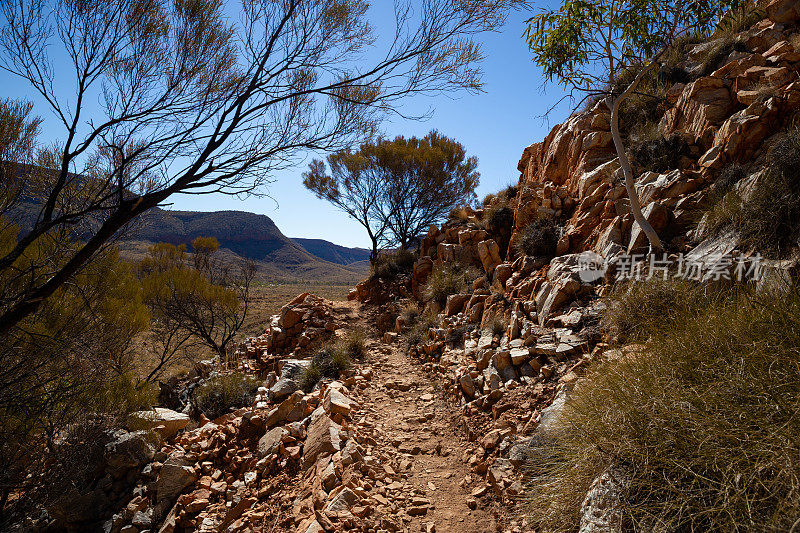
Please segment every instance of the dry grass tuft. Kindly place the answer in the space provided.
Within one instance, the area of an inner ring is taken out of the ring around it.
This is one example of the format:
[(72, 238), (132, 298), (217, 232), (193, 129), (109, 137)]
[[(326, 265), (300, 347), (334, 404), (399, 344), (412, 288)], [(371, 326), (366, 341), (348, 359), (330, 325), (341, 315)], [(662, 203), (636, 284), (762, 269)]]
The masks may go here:
[[(800, 512), (800, 307), (800, 288), (787, 293), (757, 294), (748, 290), (735, 291), (724, 298), (698, 296), (695, 304), (683, 305), (668, 319), (673, 326), (654, 329), (641, 354), (596, 366), (576, 388), (555, 429), (532, 454), (528, 510), (535, 526), (542, 531), (575, 531), (578, 522), (580, 505), (592, 480), (610, 468), (623, 472), (627, 482), (621, 492), (621, 511), (628, 530), (659, 532), (690, 531), (727, 532), (767, 532), (790, 531)], [(662, 317), (641, 315), (645, 322), (658, 323)]]

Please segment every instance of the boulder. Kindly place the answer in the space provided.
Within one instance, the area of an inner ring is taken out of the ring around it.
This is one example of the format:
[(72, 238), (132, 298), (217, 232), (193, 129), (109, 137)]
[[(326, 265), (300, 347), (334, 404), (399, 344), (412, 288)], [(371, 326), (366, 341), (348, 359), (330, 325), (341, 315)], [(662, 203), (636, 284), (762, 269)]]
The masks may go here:
[(294, 408), (304, 397), (304, 393), (298, 390), (293, 393), (277, 407), (272, 409), (267, 415), (265, 423), (266, 427), (269, 428), (282, 423), (286, 420), (289, 414)]
[(190, 417), (186, 414), (177, 412), (170, 409), (156, 407), (149, 410), (135, 412), (131, 414), (132, 419), (147, 429), (156, 431), (166, 440), (174, 437), (177, 433), (185, 428), (189, 421)]
[(304, 447), (303, 462), (306, 468), (315, 463), (318, 457), (324, 454), (332, 454), (341, 449), (340, 426), (334, 422), (324, 413), (315, 412), (312, 416), (312, 421), (308, 429), (308, 436)]
[(197, 480), (198, 476), (194, 469), (195, 462), (187, 459), (183, 452), (175, 451), (166, 459), (159, 473), (156, 483), (156, 494), (159, 501), (171, 501), (176, 497), (187, 487)]
[(495, 267), (501, 263), (501, 260), (499, 252), (499, 245), (493, 240), (489, 239), (478, 243), (477, 248), (478, 254), (487, 276), (491, 277), (494, 272)]
[(330, 414), (338, 414), (346, 417), (350, 416), (352, 409), (352, 400), (346, 396), (335, 387), (330, 386), (327, 390), (323, 399), (323, 407), (326, 412)]
[(124, 432), (120, 431), (115, 434), (115, 438), (106, 444), (104, 452), (104, 461), (108, 470), (112, 475), (125, 473), (127, 470), (140, 468), (152, 460), (156, 451), (149, 436), (147, 431)]
[(262, 458), (276, 452), (285, 437), (289, 435), (289, 431), (284, 428), (279, 426), (272, 429), (259, 439), (258, 444), (258, 455)]
[(445, 316), (451, 316), (455, 315), (463, 310), (466, 303), (470, 300), (471, 296), (470, 294), (455, 294), (447, 297), (446, 305), (444, 310)]

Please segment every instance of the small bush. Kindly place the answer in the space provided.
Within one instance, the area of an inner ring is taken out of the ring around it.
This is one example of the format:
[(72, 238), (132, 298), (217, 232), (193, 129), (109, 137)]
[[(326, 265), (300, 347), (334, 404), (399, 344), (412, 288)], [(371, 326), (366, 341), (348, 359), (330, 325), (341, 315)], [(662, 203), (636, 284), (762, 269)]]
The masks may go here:
[(797, 243), (800, 236), (800, 131), (794, 130), (784, 135), (770, 150), (768, 161), (769, 167), (767, 173), (758, 181), (754, 190), (742, 205), (741, 215), (737, 223), (738, 229), (744, 243), (770, 255), (779, 256), (786, 256)]
[(466, 339), (468, 334), (475, 329), (475, 325), (460, 326), (462, 327), (453, 328), (450, 330), (448, 335), (447, 340), (448, 345), (452, 348), (463, 348)]
[(631, 150), (635, 163), (641, 172), (648, 171), (663, 173), (679, 168), (681, 157), (689, 154), (689, 148), (687, 144), (680, 135), (672, 135), (666, 138), (659, 134), (656, 138), (638, 143), (633, 146)]
[(739, 182), (747, 176), (747, 171), (742, 165), (734, 163), (727, 166), (716, 179), (711, 190), (711, 198), (712, 202), (720, 202), (735, 186)]
[(452, 209), (448, 216), (449, 220), (459, 222), (467, 222), (469, 219), (469, 215), (467, 211), (464, 207), (459, 207)]
[(489, 330), (490, 330), (493, 336), (497, 336), (502, 337), (506, 333), (507, 329), (507, 324), (505, 320), (499, 317), (494, 317), (489, 326)]
[(530, 464), (529, 518), (538, 531), (576, 531), (582, 502), (593, 479), (610, 468), (621, 475), (619, 510), (629, 531), (790, 532), (800, 512), (800, 379), (797, 373), (800, 357), (800, 287), (788, 293), (756, 295), (745, 291), (725, 299), (702, 299), (690, 313), (673, 317), (677, 327), (665, 328), (647, 343), (642, 353), (596, 367), (577, 386), (544, 446), (536, 450)]
[(317, 383), (321, 380), (323, 376), (322, 371), (318, 365), (313, 363), (305, 368), (300, 376), (299, 385), (302, 390), (307, 393), (312, 392)]
[(448, 296), (459, 293), (465, 290), (467, 283), (472, 281), (477, 277), (477, 273), (474, 268), (452, 263), (442, 263), (434, 268), (423, 291), (423, 295), (426, 301), (433, 301), (438, 302), (441, 306), (445, 304)]
[(311, 392), (321, 379), (326, 378), (334, 380), (339, 378), (342, 372), (348, 369), (352, 365), (351, 352), (363, 358), (363, 336), (353, 332), (351, 339), (343, 339), (333, 346), (325, 347), (314, 355), (309, 366), (305, 368), (300, 378), (299, 385), (306, 392)]
[(379, 279), (390, 281), (396, 280), (400, 275), (410, 273), (416, 260), (416, 256), (413, 251), (400, 249), (393, 251), (380, 253), (374, 265), (372, 265), (372, 277)]
[(412, 346), (420, 344), (426, 340), (429, 329), (437, 327), (437, 320), (436, 315), (429, 313), (424, 313), (417, 318), (406, 336), (406, 340), (409, 346)]
[(194, 398), (196, 407), (208, 418), (212, 420), (228, 413), (233, 409), (251, 406), (255, 398), (259, 383), (253, 376), (242, 373), (231, 373), (210, 378), (194, 389)]
[(485, 209), (482, 220), (482, 224), (489, 232), (496, 232), (513, 225), (514, 217), (514, 211), (505, 203), (497, 203)]
[(554, 220), (542, 218), (534, 221), (524, 228), (517, 244), (518, 250), (523, 254), (530, 256), (545, 256), (550, 257), (555, 256), (558, 241), (561, 236), (561, 230)]
[(420, 309), (416, 302), (412, 301), (404, 307), (400, 315), (402, 319), (407, 327), (413, 327), (419, 317), (421, 313)]
[(519, 190), (518, 185), (510, 185), (503, 189), (500, 194), (508, 201), (509, 201), (517, 197)]
[(346, 334), (335, 344), (335, 352), (343, 354), (350, 360), (362, 361), (366, 354), (365, 341), (366, 343), (366, 335), (363, 329), (358, 328), (348, 329)]
[(495, 194), (490, 193), (485, 196), (483, 200), (482, 204), (484, 208), (488, 207), (494, 202), (496, 198)]

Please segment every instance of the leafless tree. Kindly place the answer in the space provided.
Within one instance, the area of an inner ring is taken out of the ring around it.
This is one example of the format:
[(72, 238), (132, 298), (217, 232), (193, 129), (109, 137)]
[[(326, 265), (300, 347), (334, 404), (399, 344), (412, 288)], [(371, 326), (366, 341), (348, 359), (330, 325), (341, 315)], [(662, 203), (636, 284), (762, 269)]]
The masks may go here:
[(25, 178), (26, 196), (36, 198), (38, 206), (30, 228), (21, 234), (16, 245), (0, 257), (0, 271), (6, 270), (31, 251), (36, 242), (59, 230), (83, 229), (83, 244), (63, 251), (66, 258), (55, 267), (43, 257), (30, 267), (46, 273), (3, 293), (0, 302), (0, 333), (8, 332), (86, 265), (89, 260), (135, 218), (175, 194), (248, 194), (261, 192), (275, 171), (293, 164), (300, 153), (309, 150), (343, 150), (371, 135), (379, 121), (407, 95), (480, 88), (479, 47), (471, 38), (477, 32), (494, 29), (503, 22), (505, 11), (519, 0), (453, 0), (397, 1), (394, 35), (381, 35), (381, 48), (368, 20), (366, 0), (243, 0), (237, 20), (224, 15), (227, 9), (237, 9), (219, 0), (6, 0), (0, 4), (0, 66), (20, 79), (47, 104), (64, 136), (37, 158), (38, 165), (49, 169), (35, 180)]

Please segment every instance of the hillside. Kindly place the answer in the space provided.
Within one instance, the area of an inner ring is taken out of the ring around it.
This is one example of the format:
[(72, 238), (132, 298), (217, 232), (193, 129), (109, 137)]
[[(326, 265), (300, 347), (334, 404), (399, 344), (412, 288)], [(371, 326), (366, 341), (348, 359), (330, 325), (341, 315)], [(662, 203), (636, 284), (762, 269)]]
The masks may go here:
[(343, 265), (352, 265), (356, 263), (363, 263), (369, 260), (370, 251), (363, 248), (349, 248), (334, 244), (328, 241), (320, 239), (291, 238), (291, 240), (303, 247), (308, 252), (318, 257), (327, 261)]
[(163, 210), (157, 208), (146, 214), (124, 238), (120, 246), (129, 257), (141, 257), (148, 245), (157, 242), (166, 242), (174, 244), (188, 244), (198, 236), (217, 237), (222, 249), (257, 262), (260, 276), (266, 280), (301, 280), (328, 283), (352, 284), (363, 278), (369, 267), (359, 258), (363, 256), (360, 249), (351, 249), (320, 240), (306, 240), (314, 245), (310, 251), (301, 244), (285, 236), (268, 216), (240, 211), (199, 212)]

